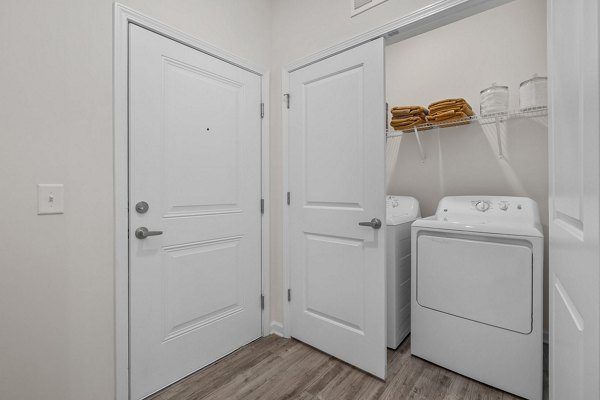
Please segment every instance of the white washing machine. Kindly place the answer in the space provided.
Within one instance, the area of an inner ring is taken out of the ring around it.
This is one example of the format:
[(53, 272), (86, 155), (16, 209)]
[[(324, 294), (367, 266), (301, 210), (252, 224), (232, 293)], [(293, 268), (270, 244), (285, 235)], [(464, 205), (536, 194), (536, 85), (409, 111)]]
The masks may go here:
[(418, 220), (412, 225), (412, 287), (411, 348), (412, 354), (487, 384), (528, 399), (542, 400), (543, 370), (543, 235), (537, 204), (531, 199), (519, 197), (464, 196), (444, 198), (440, 201), (435, 216)]
[(386, 265), (387, 299), (387, 347), (396, 349), (410, 331), (410, 288), (411, 260), (411, 223), (421, 216), (418, 201), (412, 197), (387, 195), (386, 200)]

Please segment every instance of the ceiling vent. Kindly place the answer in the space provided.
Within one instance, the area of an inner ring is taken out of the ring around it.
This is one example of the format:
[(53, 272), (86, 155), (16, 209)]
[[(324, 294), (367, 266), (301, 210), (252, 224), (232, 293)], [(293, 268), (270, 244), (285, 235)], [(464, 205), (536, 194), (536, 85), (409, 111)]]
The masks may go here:
[(350, 0), (351, 6), (351, 18), (365, 11), (388, 0)]

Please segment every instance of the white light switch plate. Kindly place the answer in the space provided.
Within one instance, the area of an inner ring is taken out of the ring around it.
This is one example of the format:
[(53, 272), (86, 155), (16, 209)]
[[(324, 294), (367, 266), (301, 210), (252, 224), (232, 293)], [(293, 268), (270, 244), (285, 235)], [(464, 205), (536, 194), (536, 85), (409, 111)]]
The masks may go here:
[(64, 214), (64, 184), (38, 184), (38, 215), (53, 214)]

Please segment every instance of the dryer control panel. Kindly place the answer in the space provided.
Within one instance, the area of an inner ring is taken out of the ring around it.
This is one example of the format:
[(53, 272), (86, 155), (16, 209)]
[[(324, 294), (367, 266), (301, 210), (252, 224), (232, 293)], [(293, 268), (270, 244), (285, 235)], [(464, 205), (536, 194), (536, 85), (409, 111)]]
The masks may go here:
[[(504, 198), (496, 200), (483, 199), (473, 200), (471, 202), (476, 210), (481, 212), (485, 212), (491, 209), (497, 209), (506, 212), (510, 210), (511, 204), (511, 200)], [(517, 204), (516, 206), (519, 210), (523, 208), (522, 204)]]
[(477, 223), (510, 223), (517, 220), (521, 222), (532, 223), (539, 223), (539, 213), (537, 203), (530, 198), (522, 197), (496, 196), (452, 196), (443, 198), (438, 205), (436, 213), (436, 217), (443, 220), (469, 223), (472, 221), (480, 221)]

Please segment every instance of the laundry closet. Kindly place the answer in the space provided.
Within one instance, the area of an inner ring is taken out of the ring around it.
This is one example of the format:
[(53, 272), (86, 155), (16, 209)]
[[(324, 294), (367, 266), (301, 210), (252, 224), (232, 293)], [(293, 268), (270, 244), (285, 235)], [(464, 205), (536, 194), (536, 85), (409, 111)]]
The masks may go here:
[[(544, 288), (548, 282), (548, 126), (547, 108), (526, 106), (527, 99), (520, 98), (529, 79), (547, 76), (546, 45), (546, 4), (542, 1), (516, 1), (485, 12), (407, 39), (395, 42), (393, 36), (388, 39), (385, 52), (386, 68), (386, 100), (388, 105), (388, 118), (392, 117), (389, 111), (393, 106), (418, 105), (425, 107), (434, 102), (449, 98), (464, 98), (475, 113), (469, 124), (445, 124), (438, 128), (398, 131), (388, 126), (388, 139), (386, 144), (387, 194), (412, 196), (418, 199), (423, 217), (435, 214), (439, 201), (446, 196), (479, 196), (483, 195), (529, 197), (537, 203), (544, 233)], [(480, 112), (481, 93), (493, 85), (508, 87), (508, 117), (487, 117)], [(548, 293), (544, 290), (544, 331), (547, 332)]]
[[(498, 125), (501, 147), (498, 146), (498, 133), (494, 117), (476, 120), (467, 125), (449, 126), (420, 131), (421, 151), (415, 133), (395, 131), (389, 126), (386, 157), (396, 154), (394, 164), (388, 166), (389, 193), (410, 195), (418, 198), (423, 216), (433, 215), (440, 199), (445, 196), (481, 194), (530, 197), (538, 203), (544, 227), (548, 221), (548, 159), (547, 116), (545, 112), (520, 113), (519, 89), (521, 83), (532, 78), (534, 74), (547, 77), (546, 44), (546, 6), (544, 1), (525, 1), (519, 0), (484, 12), (422, 34), (396, 42), (393, 36), (387, 40), (385, 49), (386, 83), (386, 101), (389, 106), (418, 105), (425, 107), (434, 102), (448, 98), (465, 98), (476, 114), (480, 115), (480, 92), (495, 84), (499, 86), (508, 86), (510, 119)], [(391, 139), (399, 133), (402, 139)]]
[[(548, 258), (547, 253), (548, 199), (548, 123), (546, 99), (537, 99), (541, 106), (529, 107), (520, 95), (521, 84), (535, 77), (546, 77), (546, 5), (544, 1), (518, 0), (425, 32), (394, 31), (356, 47), (304, 66), (292, 67), (286, 101), (288, 130), (288, 242), (290, 335), (380, 377), (385, 377), (383, 337), (389, 345), (390, 329), (384, 333), (383, 284), (390, 291), (390, 274), (382, 272), (382, 238), (392, 232), (381, 228), (385, 212), (382, 199), (373, 198), (373, 193), (416, 198), (419, 204), (405, 203), (425, 217), (435, 214), (439, 201), (448, 196), (472, 196), (467, 205), (474, 208), (477, 201), (491, 208), (527, 210), (535, 221), (535, 244), (524, 244), (534, 250), (522, 256), (538, 265), (529, 281), (535, 292), (524, 295), (524, 314), (534, 315), (528, 321), (536, 337), (536, 388), (531, 391), (512, 391), (530, 398), (541, 398), (542, 315), (547, 313), (547, 300), (542, 299)], [(474, 112), (456, 123), (430, 124), (393, 129), (391, 109), (404, 106), (427, 106), (445, 99), (463, 99)], [(508, 101), (502, 111), (480, 115), (480, 97), (489, 88), (500, 86), (508, 93)], [(394, 295), (404, 300), (401, 317), (407, 320), (406, 295)], [(396, 253), (406, 266), (407, 251), (403, 246), (403, 254)], [(386, 247), (388, 261), (395, 252)], [(381, 113), (385, 98), (385, 126)], [(400, 283), (407, 290), (405, 272)], [(410, 235), (406, 229), (402, 240), (404, 244)], [(388, 202), (402, 200), (387, 196)], [(497, 196), (477, 200), (477, 196)], [(377, 74), (385, 68), (385, 76)], [(499, 326), (509, 332), (511, 327)]]

